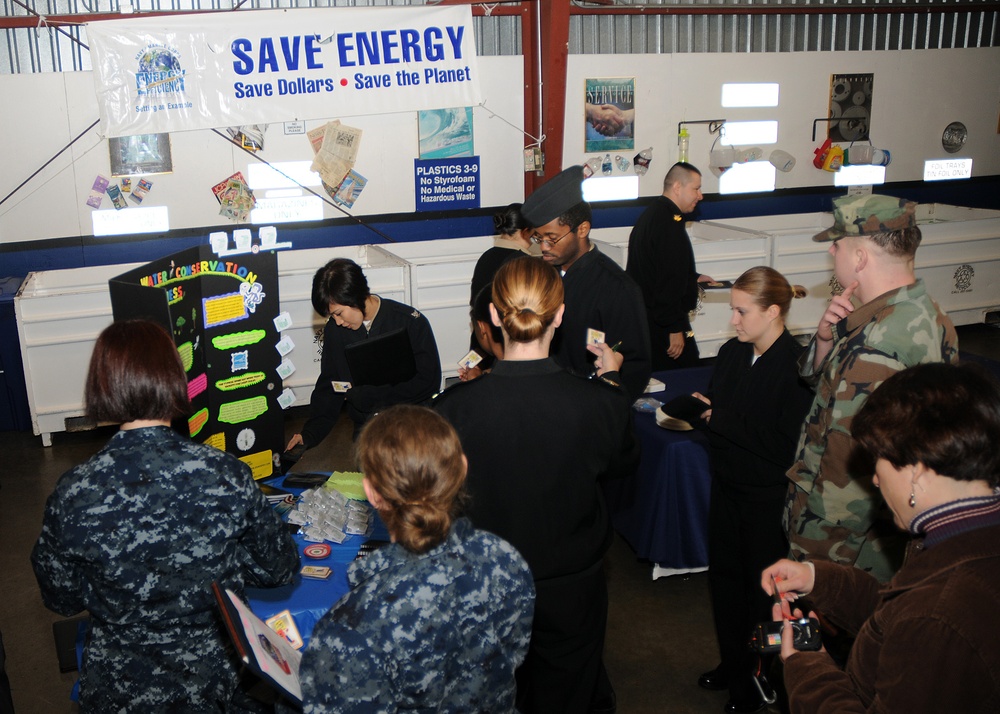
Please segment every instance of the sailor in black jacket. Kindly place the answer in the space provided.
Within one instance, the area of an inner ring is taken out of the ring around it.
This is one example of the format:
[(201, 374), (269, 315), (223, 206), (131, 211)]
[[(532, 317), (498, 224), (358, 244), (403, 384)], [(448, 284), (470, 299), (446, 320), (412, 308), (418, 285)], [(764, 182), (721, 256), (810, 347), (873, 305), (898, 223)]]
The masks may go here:
[(757, 661), (747, 645), (753, 625), (769, 619), (770, 601), (760, 587), (760, 572), (776, 559), (786, 556), (788, 547), (781, 522), (787, 488), (786, 471), (794, 459), (797, 442), (812, 395), (807, 385), (798, 379), (798, 359), (804, 349), (783, 325), (795, 291), (780, 273), (764, 266), (747, 270), (733, 285), (730, 302), (737, 336), (722, 346), (715, 363), (708, 396), (711, 408), (708, 418), (713, 479), (709, 515), (709, 579), (721, 664), (698, 679), (701, 687), (730, 690), (729, 712), (756, 712), (766, 703), (752, 680)]
[(698, 362), (699, 353), (690, 322), (689, 313), (697, 308), (699, 290), (698, 281), (710, 279), (698, 273), (691, 243), (683, 216), (692, 212), (701, 198), (701, 175), (697, 168), (687, 163), (677, 163), (665, 175), (663, 194), (655, 198), (636, 223), (630, 235), (626, 271), (640, 287), (645, 305), (651, 348), (652, 371), (658, 371), (695, 366)]
[[(325, 439), (339, 418), (341, 409), (346, 401), (349, 415), (356, 425), (355, 433), (373, 415), (385, 407), (400, 403), (423, 403), (435, 394), (441, 387), (441, 365), (433, 332), (427, 318), (414, 308), (370, 293), (366, 278), (358, 265), (348, 259), (334, 259), (314, 275), (312, 298), (314, 308), (321, 315), (330, 317), (324, 329), (321, 371), (311, 398), (312, 414), (300, 433), (293, 436), (285, 449), (291, 449), (301, 443), (312, 449)], [(354, 385), (344, 348), (361, 341), (375, 339), (400, 329), (407, 331), (415, 362), (415, 374), (408, 380), (394, 384), (376, 385)]]
[(491, 310), (495, 324), (502, 327), (505, 345), (504, 356), (489, 373), (475, 380), (453, 386), (437, 397), (435, 407), (456, 429), (469, 462), (467, 515), (475, 526), (499, 535), (517, 548), (531, 567), (536, 587), (536, 605), (532, 639), (528, 655), (518, 674), (519, 710), (528, 713), (587, 712), (598, 686), (607, 614), (607, 592), (602, 559), (614, 535), (598, 481), (633, 472), (639, 456), (630, 421), (629, 402), (616, 379), (622, 357), (605, 343), (590, 346), (603, 379), (589, 379), (567, 373), (548, 354), (552, 337), (563, 316), (563, 289), (556, 271), (534, 258), (522, 257), (505, 263), (494, 280)]

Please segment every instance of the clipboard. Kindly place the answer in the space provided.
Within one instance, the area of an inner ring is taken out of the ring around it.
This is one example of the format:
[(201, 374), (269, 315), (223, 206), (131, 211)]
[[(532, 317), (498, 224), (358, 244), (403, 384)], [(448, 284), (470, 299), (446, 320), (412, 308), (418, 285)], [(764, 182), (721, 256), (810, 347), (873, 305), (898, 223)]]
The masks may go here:
[(212, 589), (220, 609), (224, 625), (234, 644), (239, 658), (258, 676), (269, 682), (285, 695), (301, 705), (302, 695), (299, 673), (301, 653), (293, 648), (285, 639), (273, 631), (259, 618), (230, 590), (220, 588), (217, 582), (212, 582)]
[(345, 355), (351, 374), (352, 385), (369, 385), (373, 386), (392, 385), (411, 380), (416, 374), (416, 363), (408, 332), (404, 327), (372, 339), (359, 341), (345, 347)]

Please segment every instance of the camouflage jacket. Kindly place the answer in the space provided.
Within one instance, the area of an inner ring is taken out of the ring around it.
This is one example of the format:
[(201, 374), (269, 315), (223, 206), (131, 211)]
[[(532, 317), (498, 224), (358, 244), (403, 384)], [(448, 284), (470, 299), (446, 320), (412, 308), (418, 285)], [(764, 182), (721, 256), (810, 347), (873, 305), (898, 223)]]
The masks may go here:
[(46, 607), (67, 616), (89, 609), (92, 623), (80, 680), (80, 710), (100, 712), (209, 711), (226, 711), (236, 686), (236, 673), (211, 589), (213, 579), (242, 595), (244, 585), (274, 586), (290, 580), (299, 563), (294, 541), (257, 487), (246, 464), (217, 449), (192, 442), (165, 426), (119, 431), (92, 459), (62, 475), (46, 505), (42, 530), (31, 557)]
[[(824, 361), (814, 370), (815, 336), (800, 360), (800, 375), (815, 387), (816, 394), (805, 421), (797, 450), (797, 460), (788, 472), (789, 479), (801, 491), (797, 506), (791, 502), (785, 519), (793, 554), (854, 565), (865, 542), (881, 501), (871, 482), (871, 474), (850, 474), (847, 462), (854, 443), (850, 430), (852, 420), (870, 393), (888, 377), (912, 365), (931, 362), (958, 362), (958, 339), (952, 322), (928, 295), (921, 279), (911, 285), (888, 292), (858, 308), (834, 326), (834, 345)], [(887, 579), (891, 572), (876, 576)]]
[(419, 556), (396, 544), (382, 548), (351, 566), (348, 577), (352, 589), (318, 622), (301, 662), (300, 673), (305, 713), (334, 712), (514, 712), (515, 669), (523, 661), (529, 644), (534, 605), (534, 587), (530, 569), (514, 548), (497, 536), (474, 529), (466, 519), (457, 520), (445, 542)]

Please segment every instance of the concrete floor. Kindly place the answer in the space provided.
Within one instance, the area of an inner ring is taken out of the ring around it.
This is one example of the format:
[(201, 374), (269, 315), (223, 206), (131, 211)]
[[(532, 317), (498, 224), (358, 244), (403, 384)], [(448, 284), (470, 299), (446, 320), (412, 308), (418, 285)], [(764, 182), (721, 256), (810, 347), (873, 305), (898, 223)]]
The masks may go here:
[[(605, 661), (618, 695), (618, 711), (622, 714), (649, 714), (667, 711), (677, 714), (720, 714), (727, 697), (726, 692), (708, 692), (696, 687), (697, 676), (718, 663), (708, 597), (707, 574), (651, 579), (651, 564), (637, 560), (627, 544), (617, 538), (608, 556), (610, 607)], [(0, 472), (0, 627), (7, 656), (7, 668), (17, 714), (61, 714), (77, 711), (68, 698), (76, 673), (59, 673), (51, 627), (60, 617), (46, 610), (41, 602), (28, 557), (39, 532), (44, 503), (59, 476), (97, 451), (115, 430), (101, 429), (94, 431), (56, 434), (49, 449), (29, 432), (0, 432), (0, 450), (5, 460)], [(342, 421), (333, 436), (320, 448), (307, 453), (300, 465), (303, 470), (353, 470), (349, 425)], [(959, 328), (962, 351), (1000, 360), (1000, 329), (979, 325)], [(287, 432), (292, 433), (301, 423), (301, 413), (288, 421)]]

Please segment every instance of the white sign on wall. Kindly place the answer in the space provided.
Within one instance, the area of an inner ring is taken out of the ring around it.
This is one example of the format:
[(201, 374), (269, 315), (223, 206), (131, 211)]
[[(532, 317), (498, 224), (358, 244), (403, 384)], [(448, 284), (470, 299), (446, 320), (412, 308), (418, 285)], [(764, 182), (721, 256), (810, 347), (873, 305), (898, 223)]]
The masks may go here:
[(443, 7), (390, 7), (255, 11), (99, 22), (87, 24), (103, 135), (110, 137), (301, 120), (479, 105), (481, 96), (470, 5)]
[(926, 160), (924, 163), (924, 177), (924, 181), (967, 179), (971, 177), (973, 160), (969, 158), (963, 159)]

